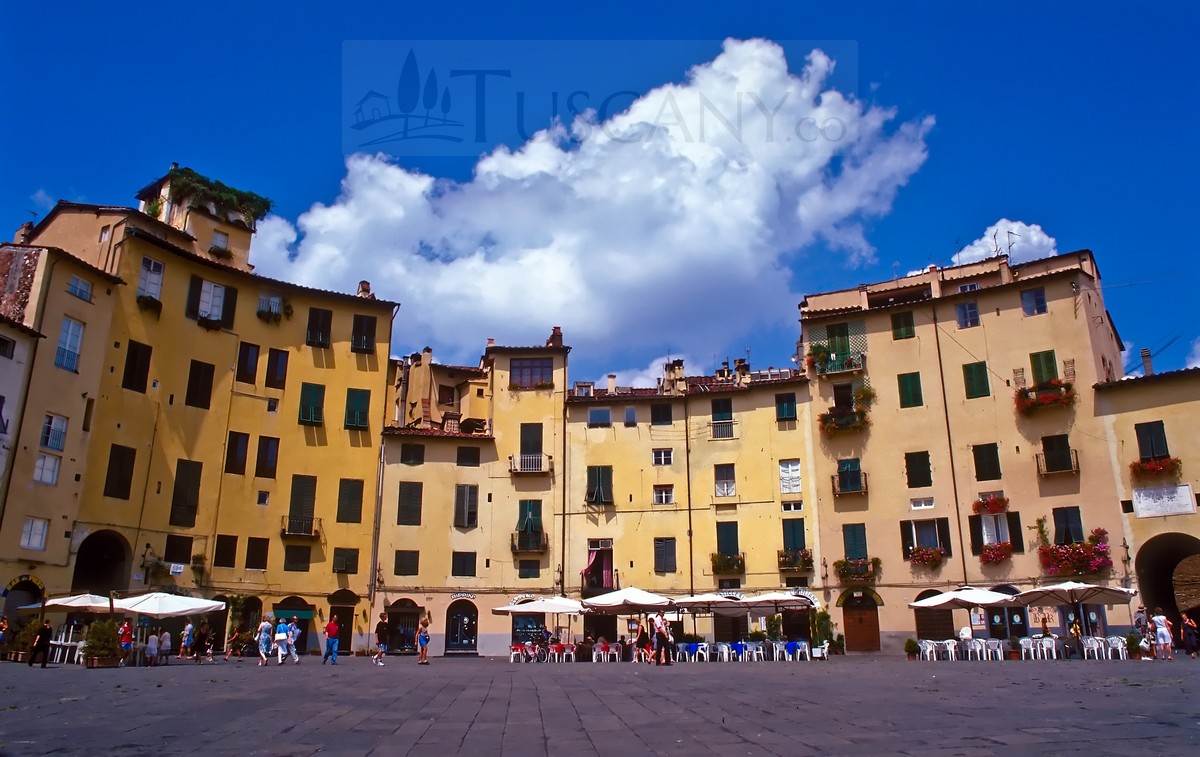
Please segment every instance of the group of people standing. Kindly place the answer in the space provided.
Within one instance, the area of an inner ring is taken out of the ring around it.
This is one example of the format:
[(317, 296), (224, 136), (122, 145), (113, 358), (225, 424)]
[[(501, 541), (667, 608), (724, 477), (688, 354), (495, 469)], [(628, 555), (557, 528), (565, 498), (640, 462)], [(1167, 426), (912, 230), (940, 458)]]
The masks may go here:
[[(1148, 618), (1145, 607), (1139, 607), (1134, 616), (1134, 628), (1143, 638), (1141, 644), (1144, 651), (1151, 655), (1142, 659), (1158, 659), (1173, 660), (1174, 632), (1174, 625), (1158, 606)], [(1200, 655), (1200, 632), (1195, 621), (1185, 612), (1181, 612), (1179, 636), (1184, 650), (1193, 660)]]

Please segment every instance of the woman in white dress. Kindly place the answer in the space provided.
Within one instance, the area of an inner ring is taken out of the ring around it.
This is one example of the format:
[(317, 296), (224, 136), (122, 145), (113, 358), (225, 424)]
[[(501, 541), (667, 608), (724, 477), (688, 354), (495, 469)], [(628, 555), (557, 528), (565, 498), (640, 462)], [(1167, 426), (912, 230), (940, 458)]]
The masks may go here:
[(1158, 657), (1160, 659), (1173, 660), (1172, 641), (1172, 624), (1166, 617), (1160, 607), (1156, 607), (1152, 618), (1155, 628)]
[(159, 660), (163, 665), (168, 664), (171, 652), (171, 634), (164, 628), (160, 635), (158, 647)]

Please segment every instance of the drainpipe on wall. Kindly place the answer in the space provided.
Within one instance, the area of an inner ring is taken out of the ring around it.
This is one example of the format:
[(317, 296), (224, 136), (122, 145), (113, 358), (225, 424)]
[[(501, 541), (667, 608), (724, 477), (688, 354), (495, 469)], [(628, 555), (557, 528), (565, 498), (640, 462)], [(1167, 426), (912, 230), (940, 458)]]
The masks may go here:
[(944, 375), (944, 371), (940, 341), (940, 332), (936, 310), (936, 300), (930, 304), (934, 329), (939, 382), (943, 404), (943, 412), (949, 458), (953, 501), (956, 524), (960, 543), (959, 554), (964, 586), (969, 583), (967, 578), (966, 547), (970, 540), (964, 541), (963, 534), (962, 514), (960, 505), (955, 462), (948, 409), (948, 400)]
[[(367, 597), (373, 613), (377, 585), (377, 579), (380, 572), (378, 563), (380, 547), (381, 521), (383, 485), (385, 466), (385, 438), (382, 432), (387, 425), (388, 410), (386, 400), (387, 393), (385, 388), (377, 467), (377, 473), (373, 535), (371, 542), (371, 558), (369, 571)], [(401, 374), (399, 397), (400, 403), (399, 407), (403, 407), (407, 390), (408, 364), (404, 358), (398, 363)], [(394, 321), (399, 309), (399, 304), (393, 308), (389, 330), (388, 358), (390, 362), (390, 353), (391, 339), (394, 335)], [(388, 380), (385, 369), (385, 387)], [(368, 620), (368, 633), (370, 633), (370, 625)]]
[(688, 528), (687, 532), (688, 546), (688, 557), (689, 569), (688, 573), (689, 587), (689, 596), (695, 596), (694, 571), (693, 502), (692, 494), (690, 448), (690, 418), (688, 410), (688, 398), (685, 385), (684, 403), (685, 447), (686, 495), (688, 499), (687, 513), (688, 517)]

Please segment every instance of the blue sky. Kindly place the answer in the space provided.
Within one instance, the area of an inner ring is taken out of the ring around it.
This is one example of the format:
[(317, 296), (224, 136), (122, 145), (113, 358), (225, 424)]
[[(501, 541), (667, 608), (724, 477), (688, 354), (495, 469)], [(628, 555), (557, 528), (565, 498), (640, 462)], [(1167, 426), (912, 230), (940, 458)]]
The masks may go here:
[[(1200, 316), (1189, 295), (1199, 267), (1190, 220), (1199, 199), (1200, 158), (1194, 142), (1200, 72), (1189, 52), (1200, 13), (1189, 5), (1136, 14), (1117, 4), (824, 3), (581, 7), (525, 2), (518, 11), (459, 5), (422, 9), (354, 3), (338, 7), (219, 3), (145, 6), (119, 14), (107, 8), (6, 4), (0, 12), (0, 94), (7, 105), (0, 142), (0, 230), (4, 236), (58, 199), (121, 204), (174, 161), (274, 199), (277, 214), (254, 253), (260, 271), (347, 290), (359, 278), (371, 279), (380, 295), (404, 302), (392, 351), (400, 355), (433, 344), (439, 360), (474, 360), (489, 335), (507, 343), (537, 343), (554, 324), (564, 324), (576, 380), (618, 371), (624, 381), (644, 383), (664, 356), (685, 356), (696, 372), (749, 352), (753, 367), (786, 366), (795, 338), (798, 295), (889, 278), (933, 263), (949, 264), (956, 253), (995, 230), (1018, 229), (1034, 251), (1092, 248), (1100, 261), (1107, 304), (1126, 343), (1154, 350), (1158, 371), (1200, 361)], [(347, 162), (348, 103), (363, 86), (393, 92), (404, 50), (414, 48), (446, 69), (465, 65), (463, 49), (477, 48), (481, 61), (513, 69), (527, 88), (662, 93), (667, 84), (698, 92), (720, 74), (796, 87), (815, 80), (855, 105), (838, 113), (861, 126), (882, 119), (879, 131), (821, 158), (810, 173), (789, 170), (807, 153), (719, 154), (734, 169), (692, 171), (713, 155), (666, 143), (651, 174), (664, 180), (651, 195), (590, 190), (625, 176), (644, 184), (647, 169), (627, 153), (568, 134), (530, 151), (511, 129), (492, 132), (512, 150), (479, 165), (470, 155), (447, 158), (408, 154)], [(806, 72), (806, 56), (815, 44), (836, 64), (831, 73)], [(348, 69), (364, 40), (389, 40), (387, 51)], [(721, 46), (725, 38), (778, 40), (779, 46)], [(458, 48), (434, 40), (477, 40), (479, 45)], [(776, 49), (792, 79), (779, 80)], [(553, 182), (534, 181), (549, 162)]]

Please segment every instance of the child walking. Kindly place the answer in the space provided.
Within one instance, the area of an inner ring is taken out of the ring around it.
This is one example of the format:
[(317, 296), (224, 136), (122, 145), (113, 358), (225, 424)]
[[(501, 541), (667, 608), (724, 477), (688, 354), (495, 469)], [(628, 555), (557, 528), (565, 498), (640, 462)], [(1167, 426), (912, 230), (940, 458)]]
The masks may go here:
[(422, 665), (428, 665), (429, 663), (427, 654), (430, 635), (429, 632), (429, 622), (427, 618), (421, 620), (417, 638), (419, 654), (417, 664)]

